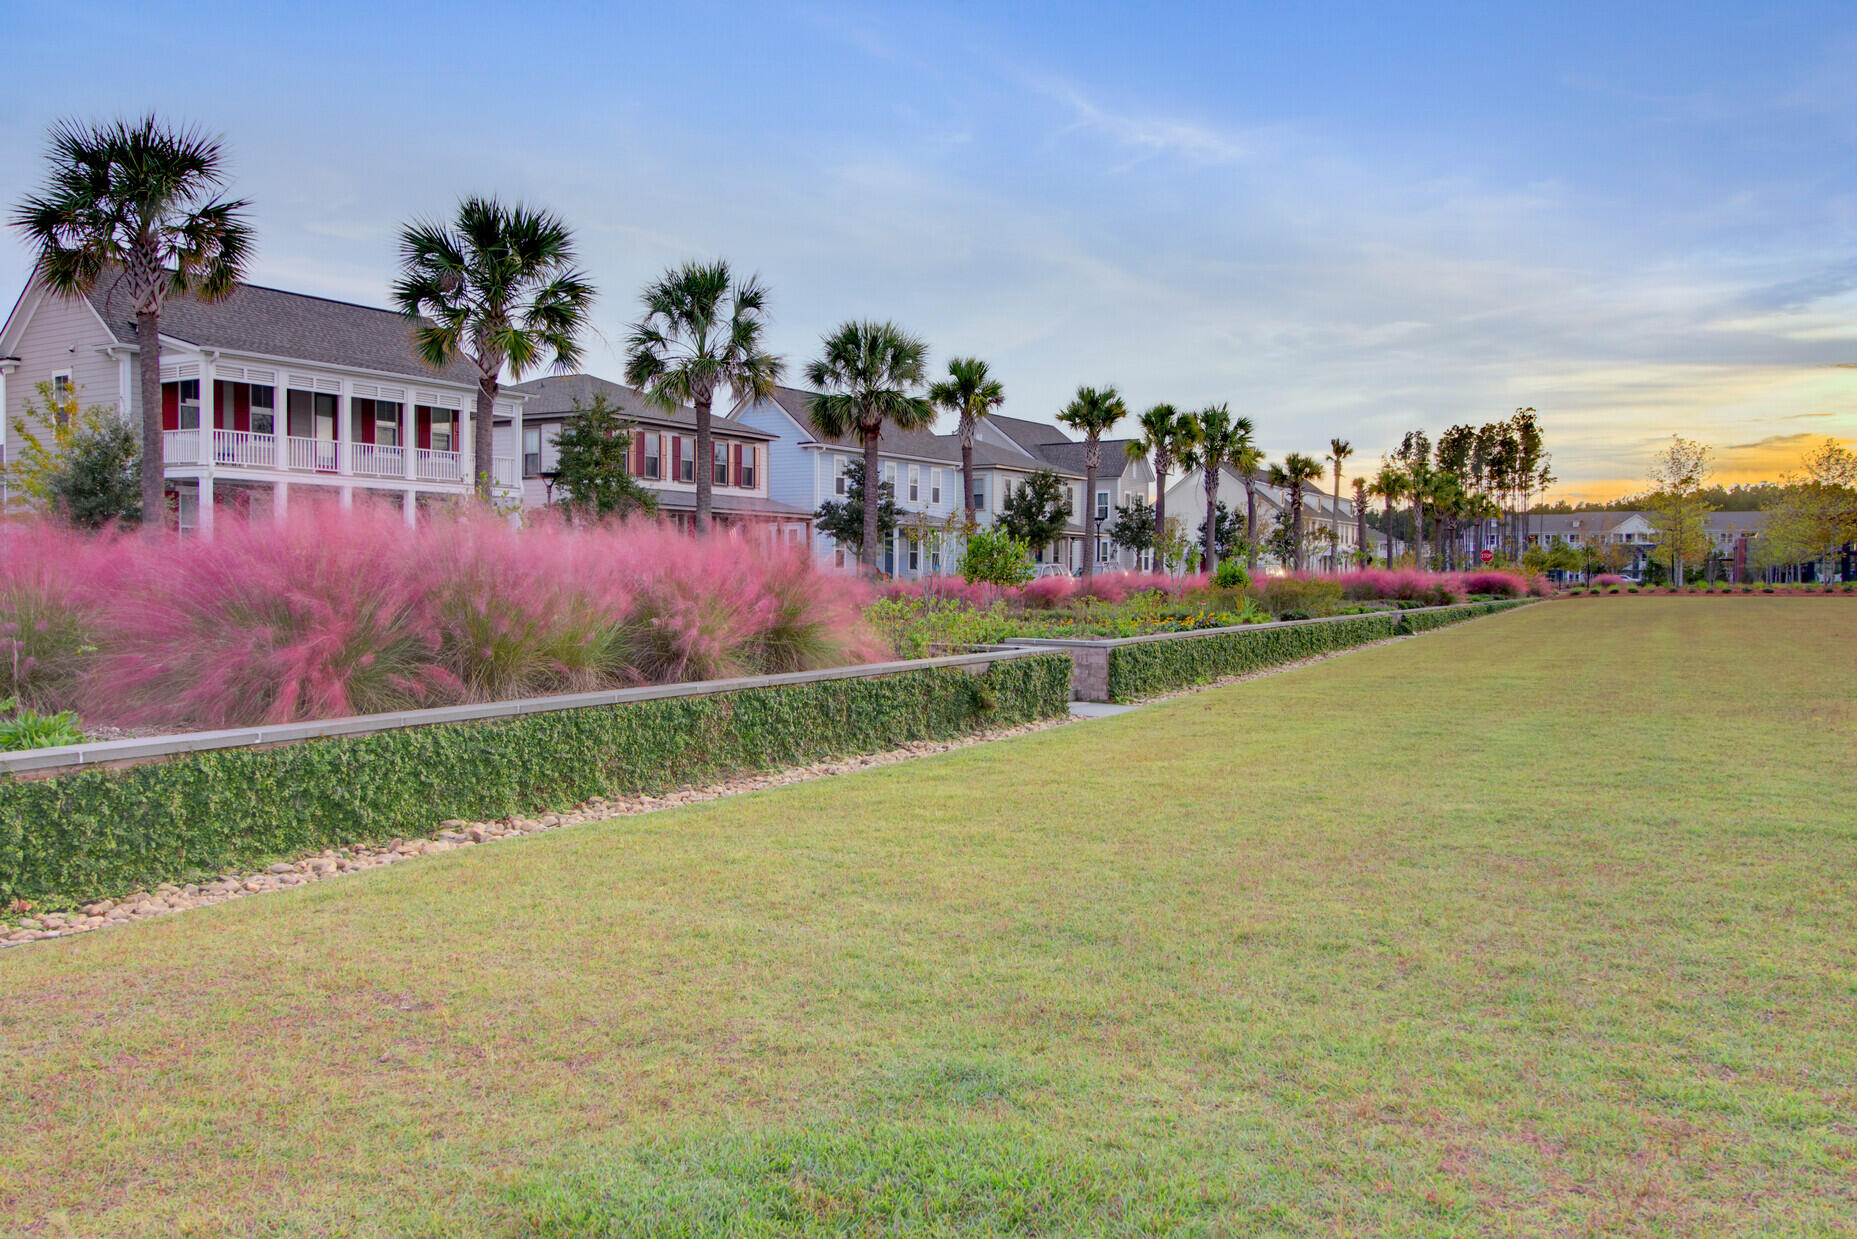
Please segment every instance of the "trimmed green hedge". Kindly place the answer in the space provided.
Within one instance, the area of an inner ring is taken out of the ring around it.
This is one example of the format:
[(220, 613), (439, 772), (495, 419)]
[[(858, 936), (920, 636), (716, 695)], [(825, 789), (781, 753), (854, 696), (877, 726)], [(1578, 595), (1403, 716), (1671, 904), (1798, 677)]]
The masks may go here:
[(1466, 604), (1434, 611), (1388, 612), (1330, 621), (1308, 621), (1286, 626), (1131, 643), (1113, 647), (1109, 653), (1108, 690), (1111, 701), (1126, 702), (1396, 636), (1412, 634), (1526, 604), (1526, 600)]
[(88, 770), (28, 781), (0, 774), (0, 900), (22, 898), (45, 910), (170, 881), (183, 882), (339, 846), (427, 834), (444, 819), (482, 820), (566, 808), (594, 797), (651, 792), (1010, 725), (1066, 713), (1072, 664), (1064, 654), (996, 662), (978, 676), (960, 668), (932, 668), (867, 679), (845, 679), (600, 707), (585, 707), (500, 720), (424, 726), (281, 745), (200, 752), (116, 771)]

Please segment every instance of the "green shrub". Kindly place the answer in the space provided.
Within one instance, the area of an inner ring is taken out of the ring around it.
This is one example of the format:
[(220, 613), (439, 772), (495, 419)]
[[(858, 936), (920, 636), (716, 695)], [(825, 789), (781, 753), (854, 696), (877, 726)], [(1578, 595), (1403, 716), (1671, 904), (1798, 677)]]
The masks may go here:
[(1030, 546), (999, 529), (978, 529), (969, 535), (956, 569), (969, 584), (986, 584), (1009, 586), (1021, 584), (1031, 579), (1034, 573)]
[(1212, 577), (1212, 585), (1217, 588), (1226, 590), (1241, 589), (1250, 584), (1251, 579), (1242, 562), (1234, 557), (1220, 561)]
[(0, 702), (0, 751), (16, 751), (81, 744), (86, 738), (74, 713), (67, 711), (54, 714), (40, 714), (19, 705), (16, 699), (10, 698)]
[(185, 882), (333, 847), (427, 833), (444, 818), (485, 819), (563, 809), (594, 797), (650, 792), (966, 733), (1061, 715), (1068, 709), (1071, 662), (1054, 654), (993, 663), (983, 674), (945, 668), (557, 711), (489, 721), (433, 725), (259, 748), (209, 750), (118, 770), (87, 769), (36, 780), (0, 774), (0, 900), (25, 899), (48, 910), (169, 881)]

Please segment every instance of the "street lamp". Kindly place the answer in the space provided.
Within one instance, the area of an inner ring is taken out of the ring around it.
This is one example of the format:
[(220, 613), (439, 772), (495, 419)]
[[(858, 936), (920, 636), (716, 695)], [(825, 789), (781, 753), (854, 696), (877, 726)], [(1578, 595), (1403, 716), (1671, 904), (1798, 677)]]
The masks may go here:
[(545, 490), (545, 506), (552, 506), (552, 491), (558, 477), (558, 470), (543, 470), (538, 472), (538, 477), (544, 482)]

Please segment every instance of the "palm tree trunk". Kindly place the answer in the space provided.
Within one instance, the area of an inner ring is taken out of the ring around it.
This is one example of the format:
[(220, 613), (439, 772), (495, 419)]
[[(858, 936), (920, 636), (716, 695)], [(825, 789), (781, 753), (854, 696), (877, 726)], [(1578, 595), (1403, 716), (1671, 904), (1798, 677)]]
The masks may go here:
[(1086, 456), (1086, 510), (1083, 524), (1086, 531), (1086, 545), (1084, 551), (1084, 580), (1086, 590), (1093, 581), (1098, 532), (1095, 499), (1097, 466), (1089, 463)]
[(881, 480), (879, 474), (879, 433), (866, 429), (863, 434), (864, 472), (863, 503), (863, 534), (860, 558), (869, 575), (873, 578), (877, 577), (879, 557), (878, 534)]
[(1256, 506), (1255, 485), (1247, 475), (1245, 484), (1247, 513), (1246, 518), (1246, 535), (1247, 571), (1255, 576), (1257, 564), (1257, 552), (1258, 542), (1256, 524)]
[[(706, 533), (711, 528), (713, 479), (713, 438), (711, 416), (713, 396), (700, 396), (694, 403), (696, 430), (694, 451), (696, 455), (694, 527), (697, 533)], [(871, 476), (867, 474), (866, 483), (867, 497), (873, 484)]]
[[(147, 535), (159, 537), (167, 530), (163, 425), (163, 402), (160, 372), (159, 315), (154, 311), (142, 311), (137, 314), (138, 352), (137, 356), (138, 384), (142, 410), (142, 455), (140, 467), (140, 482), (143, 530)], [(203, 394), (203, 424), (210, 406)]]
[[(499, 385), (494, 377), (480, 376), (476, 398), (473, 431), (473, 446), (476, 492), (479, 499), (488, 505), (493, 499), (493, 430), (494, 401)], [(338, 438), (346, 438), (351, 432), (351, 427), (338, 427)]]
[(1393, 497), (1389, 494), (1384, 497), (1384, 516), (1386, 544), (1385, 567), (1390, 571), (1393, 566), (1393, 540), (1392, 533)]
[(1341, 558), (1339, 552), (1339, 529), (1340, 515), (1339, 502), (1341, 489), (1342, 463), (1337, 459), (1335, 473), (1334, 505), (1331, 523), (1331, 554), (1334, 560), (1334, 570), (1338, 573), (1341, 569)]
[(1203, 540), (1204, 544), (1202, 569), (1209, 573), (1215, 571), (1217, 565), (1215, 520), (1218, 477), (1217, 466), (1205, 470), (1203, 484), (1206, 500), (1205, 519), (1203, 529)]
[(965, 490), (964, 507), (967, 524), (971, 530), (977, 523), (976, 510), (974, 506), (975, 482), (973, 458), (973, 442), (975, 431), (974, 419), (969, 415), (963, 417), (960, 428), (961, 440), (961, 465)]
[[(1363, 498), (1356, 502), (1356, 521), (1357, 543), (1356, 560), (1357, 570), (1364, 571), (1371, 561), (1368, 551), (1367, 523), (1366, 518), (1366, 504)], [(1362, 494), (1357, 490), (1357, 495)]]
[(1306, 562), (1303, 533), (1303, 506), (1302, 495), (1299, 489), (1292, 489), (1290, 498), (1291, 508), (1291, 526), (1293, 541), (1293, 562), (1295, 571), (1299, 573), (1304, 570)]
[(1413, 507), (1414, 525), (1415, 567), (1418, 571), (1426, 571), (1425, 549), (1424, 506), (1421, 500), (1415, 498)]
[(1165, 567), (1162, 549), (1164, 544), (1166, 522), (1165, 503), (1167, 467), (1157, 454), (1155, 463), (1157, 480), (1154, 529), (1154, 552), (1157, 570), (1165, 571)]

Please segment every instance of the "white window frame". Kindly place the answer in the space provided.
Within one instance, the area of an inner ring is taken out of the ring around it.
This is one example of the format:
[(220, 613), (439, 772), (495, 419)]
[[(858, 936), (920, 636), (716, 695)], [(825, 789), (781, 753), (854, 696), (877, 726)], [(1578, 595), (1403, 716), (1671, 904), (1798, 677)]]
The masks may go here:
[[(398, 402), (375, 399), (374, 404), (374, 441), (377, 446), (399, 447), (401, 415), (403, 406)], [(382, 413), (383, 408), (392, 408), (395, 412), (390, 416)]]
[[(525, 426), (523, 430), (522, 457), (522, 477), (540, 476), (542, 461), (542, 434), (540, 426)], [(530, 441), (534, 442), (534, 451), (530, 451)], [(534, 468), (529, 463), (532, 455), (534, 462)]]
[[(248, 401), (250, 421), (253, 433), (264, 434), (276, 434), (277, 430), (276, 385), (252, 383), (248, 385)], [(264, 416), (269, 419), (269, 428), (261, 430), (258, 424), (261, 408)], [(259, 405), (259, 392), (267, 393), (267, 404)]]
[(912, 463), (908, 469), (908, 501), (913, 502), (919, 502), (920, 496), (920, 467)]
[(848, 492), (847, 472), (850, 461), (848, 457), (842, 456), (834, 456), (834, 493), (838, 496), (845, 496)]
[(1107, 521), (1109, 517), (1111, 490), (1097, 490), (1096, 495), (1096, 502), (1095, 506), (1097, 523)]
[(721, 440), (712, 441), (712, 485), (727, 486), (730, 467), (729, 455), (726, 444)]
[(752, 489), (756, 486), (758, 444), (746, 443), (742, 445), (743, 450), (742, 455), (743, 464), (741, 485), (743, 489)]
[(663, 466), (663, 437), (655, 432), (646, 431), (644, 437), (644, 478), (648, 480), (662, 480)]
[[(179, 380), (177, 386), (177, 428), (184, 430), (199, 430), (202, 425), (202, 407), (200, 395), (201, 381), (196, 378)], [(190, 405), (187, 396), (187, 389), (190, 384), (194, 390), (194, 396)], [(193, 412), (193, 426), (187, 425), (187, 411), (191, 408)]]
[(939, 505), (942, 499), (943, 469), (935, 468), (930, 471), (930, 503)]

